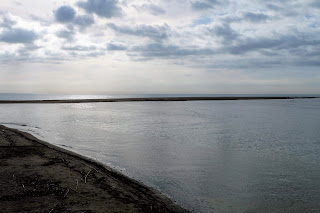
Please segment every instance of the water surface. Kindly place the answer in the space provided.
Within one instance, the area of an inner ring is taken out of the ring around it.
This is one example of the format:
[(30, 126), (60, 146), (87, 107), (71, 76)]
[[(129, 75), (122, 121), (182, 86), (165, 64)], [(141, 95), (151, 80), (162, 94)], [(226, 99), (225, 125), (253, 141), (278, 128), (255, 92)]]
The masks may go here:
[(98, 160), (161, 191), (187, 208), (196, 212), (320, 212), (320, 99), (300, 99), (298, 100), (265, 100), (170, 102), (89, 103), (73, 104), (10, 104), (0, 105), (0, 122), (5, 125), (21, 129), (52, 143)]

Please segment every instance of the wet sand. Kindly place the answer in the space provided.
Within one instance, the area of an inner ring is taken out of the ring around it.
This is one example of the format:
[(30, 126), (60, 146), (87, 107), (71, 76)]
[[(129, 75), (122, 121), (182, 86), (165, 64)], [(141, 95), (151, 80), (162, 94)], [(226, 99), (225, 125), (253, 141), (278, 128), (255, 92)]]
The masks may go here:
[(37, 139), (31, 135), (17, 130), (5, 127), (0, 125), (0, 212), (44, 212), (48, 213), (61, 212), (188, 212), (157, 191), (145, 186), (139, 182), (129, 178), (99, 163), (92, 160), (42, 141)]
[(146, 98), (122, 98), (100, 99), (80, 99), (58, 100), (0, 100), (0, 104), (24, 103), (83, 103), (104, 102), (131, 102), (152, 101), (205, 101), (226, 100), (264, 100), (285, 99), (298, 99), (319, 98), (317, 97), (287, 97), (283, 96), (275, 97), (268, 97), (262, 96), (264, 97), (168, 97)]

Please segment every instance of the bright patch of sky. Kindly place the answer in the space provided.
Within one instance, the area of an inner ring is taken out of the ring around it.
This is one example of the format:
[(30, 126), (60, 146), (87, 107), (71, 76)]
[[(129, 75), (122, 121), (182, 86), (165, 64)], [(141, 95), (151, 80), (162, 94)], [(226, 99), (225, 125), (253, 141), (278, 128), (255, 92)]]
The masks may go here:
[(102, 94), (119, 93), (291, 93), (320, 93), (320, 5), (318, 0), (265, 1), (231, 0), (178, 0), (174, 1), (156, 0), (73, 0), (68, 1), (56, 0), (37, 1), (33, 0), (0, 1), (0, 92), (61, 93), (98, 93)]

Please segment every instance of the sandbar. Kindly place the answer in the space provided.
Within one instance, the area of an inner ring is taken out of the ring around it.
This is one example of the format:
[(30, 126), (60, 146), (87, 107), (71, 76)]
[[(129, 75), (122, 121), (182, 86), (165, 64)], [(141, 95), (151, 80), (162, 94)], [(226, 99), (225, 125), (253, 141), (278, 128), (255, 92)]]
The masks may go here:
[(318, 97), (311, 96), (307, 97), (303, 96), (299, 97), (288, 96), (275, 96), (271, 97), (267, 96), (262, 96), (260, 97), (160, 97), (138, 98), (120, 98), (98, 99), (79, 99), (57, 100), (0, 100), (0, 104), (17, 104), (22, 103), (29, 104), (27, 103), (34, 104), (39, 104), (43, 103), (43, 104), (66, 103), (84, 103), (105, 102), (134, 102), (157, 101), (208, 101), (231, 100), (261, 100), (294, 99), (305, 99), (320, 98)]

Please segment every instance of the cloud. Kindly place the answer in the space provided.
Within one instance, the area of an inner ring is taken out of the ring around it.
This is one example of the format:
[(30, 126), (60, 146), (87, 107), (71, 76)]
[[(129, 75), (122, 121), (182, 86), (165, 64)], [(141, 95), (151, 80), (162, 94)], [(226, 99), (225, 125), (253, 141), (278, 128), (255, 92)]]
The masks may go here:
[(132, 52), (136, 52), (140, 54), (141, 56), (145, 58), (150, 59), (153, 57), (167, 58), (171, 58), (187, 56), (194, 55), (209, 55), (216, 54), (214, 53), (216, 52), (209, 48), (182, 48), (176, 45), (166, 45), (159, 43), (151, 43), (153, 44), (149, 44), (141, 46), (136, 46), (131, 49)]
[[(220, 1), (216, 0), (202, 0), (204, 1), (199, 1), (191, 2), (191, 7), (195, 10), (205, 10), (214, 8), (216, 5), (220, 5), (221, 3)], [(223, 2), (226, 3), (226, 1)]]
[(197, 2), (193, 2), (192, 4), (192, 8), (196, 10), (204, 10), (213, 8), (214, 7), (210, 4), (206, 2), (202, 2), (198, 1)]
[(72, 30), (61, 30), (57, 32), (56, 35), (57, 36), (60, 38), (63, 38), (68, 40), (72, 40), (73, 39), (73, 35), (76, 33)]
[(230, 24), (222, 24), (224, 25), (213, 27), (215, 28), (208, 30), (212, 33), (217, 36), (222, 38), (223, 39), (225, 43), (227, 43), (231, 42), (239, 37), (239, 33), (232, 29), (229, 25)]
[(318, 0), (314, 0), (310, 5), (313, 7), (320, 8), (320, 1)]
[(118, 4), (118, 0), (88, 0), (86, 1), (80, 1), (76, 4), (81, 8), (84, 9), (87, 13), (92, 14), (92, 13), (97, 15), (101, 17), (108, 18), (120, 16), (122, 15), (122, 10), (119, 6)]
[(9, 18), (4, 16), (2, 19), (2, 22), (0, 23), (0, 27), (9, 28), (10, 28), (17, 23), (17, 22)]
[(274, 4), (266, 4), (266, 7), (271, 10), (276, 11), (280, 11), (284, 8), (278, 6)]
[(60, 22), (61, 23), (67, 23), (73, 21), (74, 18), (76, 13), (74, 9), (72, 7), (68, 6), (62, 6), (58, 8), (54, 13), (55, 13), (55, 17), (56, 21)]
[(85, 55), (87, 57), (94, 57), (92, 58), (103, 56), (107, 53), (104, 51), (96, 51), (94, 52), (90, 52)]
[(77, 16), (74, 21), (75, 24), (83, 28), (85, 28), (94, 24), (95, 23), (94, 18), (92, 15), (80, 15), (82, 16)]
[(225, 24), (238, 23), (240, 23), (244, 21), (255, 23), (259, 23), (266, 22), (269, 18), (270, 20), (270, 16), (267, 15), (262, 13), (257, 13), (247, 12), (242, 15), (227, 15), (221, 19)]
[(135, 7), (140, 11), (148, 11), (153, 15), (157, 16), (158, 15), (162, 15), (166, 13), (166, 11), (162, 8), (154, 4), (143, 4), (143, 5), (139, 7)]
[(36, 45), (32, 43), (28, 44), (28, 43), (26, 44), (17, 51), (20, 55), (21, 56), (29, 56), (33, 53), (32, 52), (43, 47)]
[(257, 51), (265, 49), (278, 50), (289, 50), (295, 48), (297, 48), (303, 46), (305, 47), (310, 46), (319, 46), (320, 44), (320, 39), (311, 39), (313, 38), (307, 39), (303, 37), (305, 36), (287, 35), (283, 35), (278, 38), (269, 38), (265, 37), (255, 38), (248, 38), (244, 40), (239, 41), (238, 44), (230, 48), (230, 52), (233, 54), (243, 54), (248, 52)]
[(107, 45), (107, 50), (112, 51), (122, 51), (127, 49), (128, 48), (123, 45), (119, 44), (110, 43), (108, 44)]
[(7, 52), (4, 52), (0, 53), (0, 59), (1, 63), (7, 63), (13, 61), (14, 58), (15, 60), (16, 56), (16, 55), (12, 53), (10, 53), (6, 51)]
[(260, 22), (264, 22), (270, 17), (262, 13), (256, 13), (248, 12), (244, 14), (243, 18), (248, 21), (256, 23)]
[(294, 65), (298, 66), (309, 67), (320, 67), (320, 61), (317, 59), (309, 59), (301, 60), (301, 59), (296, 61), (295, 60)]
[(18, 1), (14, 1), (14, 4), (18, 6), (21, 6), (22, 4), (22, 3)]
[(205, 25), (206, 25), (212, 22), (211, 18), (207, 17), (201, 17), (196, 19), (195, 19), (192, 24), (192, 26)]
[(320, 55), (320, 47), (317, 47), (317, 46), (312, 50), (307, 52), (305, 55), (309, 57), (319, 57)]
[(62, 45), (61, 50), (65, 51), (64, 54), (68, 56), (68, 57), (80, 59), (93, 58), (99, 57), (106, 54), (106, 52), (104, 48), (99, 48), (95, 45), (66, 45), (68, 46), (63, 46)]
[(265, 6), (265, 9), (269, 9), (269, 10), (277, 12), (277, 15), (283, 15), (289, 17), (293, 17), (299, 15), (298, 9), (302, 7), (303, 6), (298, 4), (297, 1), (274, 1), (271, 3), (268, 2)]
[(150, 25), (138, 25), (134, 27), (124, 25), (122, 26), (118, 26), (112, 23), (108, 24), (108, 26), (115, 31), (119, 33), (124, 34), (136, 36), (141, 37), (149, 37), (150, 39), (157, 40), (161, 40), (166, 39), (168, 38), (168, 34), (169, 26), (167, 25), (161, 25), (163, 26), (157, 25), (152, 26)]
[(82, 15), (76, 16), (76, 12), (72, 7), (68, 6), (60, 6), (55, 12), (55, 20), (61, 23), (72, 23), (82, 28), (85, 28), (94, 24), (95, 23), (94, 18), (92, 15)]
[(38, 39), (38, 35), (33, 31), (21, 28), (11, 28), (4, 31), (0, 34), (0, 41), (8, 43), (31, 43), (36, 40)]
[(92, 51), (97, 49), (97, 47), (93, 45), (89, 46), (86, 46), (76, 45), (74, 46), (64, 46), (61, 48), (62, 50), (73, 51)]
[(52, 24), (50, 19), (45, 18), (41, 17), (31, 14), (28, 16), (32, 19), (31, 20), (42, 25), (43, 26), (50, 26)]

